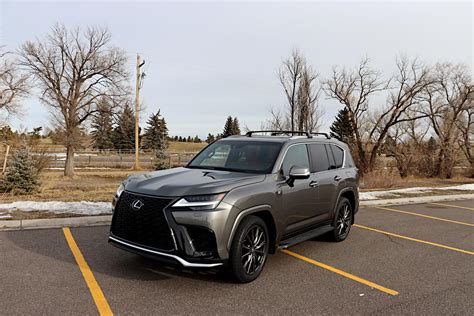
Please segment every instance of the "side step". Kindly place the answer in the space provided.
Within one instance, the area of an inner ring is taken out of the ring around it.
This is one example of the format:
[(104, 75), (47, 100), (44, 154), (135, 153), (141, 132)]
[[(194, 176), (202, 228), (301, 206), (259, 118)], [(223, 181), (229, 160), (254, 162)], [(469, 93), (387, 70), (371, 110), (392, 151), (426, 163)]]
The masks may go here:
[(292, 246), (305, 241), (319, 236), (329, 232), (333, 230), (335, 228), (334, 227), (328, 224), (314, 229), (293, 237), (284, 240), (280, 242), (279, 248), (285, 249)]

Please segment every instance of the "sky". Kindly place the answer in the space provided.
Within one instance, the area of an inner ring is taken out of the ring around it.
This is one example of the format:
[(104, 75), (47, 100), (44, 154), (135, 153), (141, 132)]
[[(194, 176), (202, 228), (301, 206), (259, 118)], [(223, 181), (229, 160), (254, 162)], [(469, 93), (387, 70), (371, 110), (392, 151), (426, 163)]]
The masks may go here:
[[(259, 130), (261, 122), (269, 118), (269, 109), (285, 106), (285, 97), (276, 74), (281, 63), (295, 48), (299, 49), (322, 78), (329, 76), (334, 65), (353, 67), (365, 56), (369, 57), (373, 65), (387, 77), (394, 73), (396, 55), (404, 54), (431, 63), (446, 61), (465, 63), (473, 70), (473, 2), (406, 2), (317, 1), (307, 2), (237, 2), (223, 1), (219, 2), (107, 1), (98, 2), (84, 1), (36, 1), (32, 2), (0, 0), (0, 43), (13, 52), (26, 41), (44, 38), (55, 23), (64, 23), (67, 27), (104, 26), (111, 31), (113, 44), (127, 52), (129, 71), (133, 74), (137, 52), (147, 61), (144, 67), (146, 75), (141, 92), (142, 102), (146, 108), (142, 116), (143, 122), (150, 113), (159, 109), (167, 121), (170, 134), (180, 136), (197, 135), (204, 137), (209, 133), (221, 133), (227, 115), (237, 116), (242, 126)], [(14, 129), (50, 126), (51, 119), (48, 109), (41, 103), (35, 93), (22, 102), (25, 115), (9, 119)], [(342, 106), (323, 95), (319, 101), (325, 113), (321, 131), (327, 131), (337, 112)]]

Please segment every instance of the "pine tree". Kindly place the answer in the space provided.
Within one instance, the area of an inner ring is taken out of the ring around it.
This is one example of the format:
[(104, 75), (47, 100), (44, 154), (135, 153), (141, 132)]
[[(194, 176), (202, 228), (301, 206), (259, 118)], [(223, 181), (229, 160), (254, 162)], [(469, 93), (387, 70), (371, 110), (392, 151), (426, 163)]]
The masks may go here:
[(156, 114), (151, 114), (147, 122), (147, 127), (145, 128), (145, 132), (143, 136), (143, 148), (156, 150), (159, 146), (163, 145), (160, 143), (164, 142), (166, 147), (168, 136), (168, 132), (164, 118), (161, 118), (159, 109)]
[(349, 114), (348, 110), (345, 108), (338, 111), (338, 114), (335, 119), (330, 128), (330, 132), (331, 136), (337, 138), (337, 139), (346, 143), (351, 143), (353, 139), (354, 135), (352, 126), (350, 122)]
[(35, 163), (30, 153), (26, 147), (21, 147), (15, 154), (7, 170), (4, 182), (1, 187), (2, 191), (7, 192), (11, 192), (15, 194), (28, 194), (36, 191), (39, 186), (38, 171), (35, 166)]
[(131, 150), (135, 148), (135, 119), (134, 114), (132, 110), (127, 103), (117, 121), (117, 125), (114, 130), (114, 138), (113, 136), (114, 148), (122, 150)]
[(98, 111), (91, 124), (92, 129), (91, 134), (93, 143), (92, 147), (99, 150), (110, 149), (114, 147), (113, 136), (114, 138), (113, 120), (111, 107), (107, 100), (101, 99), (98, 106)]
[(211, 143), (211, 142), (215, 141), (215, 136), (209, 133), (206, 140), (207, 143)]
[(222, 136), (225, 137), (232, 135), (233, 135), (233, 120), (231, 116), (228, 116), (228, 117), (225, 123), (223, 131)]
[(233, 120), (232, 125), (232, 135), (240, 135), (241, 133), (239, 122), (237, 117), (236, 116)]
[(193, 140), (194, 143), (200, 143), (201, 141), (201, 139), (197, 136), (199, 135), (196, 135)]

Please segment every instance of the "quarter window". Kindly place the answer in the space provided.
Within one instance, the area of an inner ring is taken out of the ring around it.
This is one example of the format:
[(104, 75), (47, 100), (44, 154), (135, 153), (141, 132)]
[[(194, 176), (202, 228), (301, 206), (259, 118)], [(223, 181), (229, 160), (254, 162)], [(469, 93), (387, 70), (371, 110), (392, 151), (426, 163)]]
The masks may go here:
[(330, 163), (329, 162), (328, 156), (324, 144), (311, 144), (310, 146), (309, 144), (311, 154), (312, 166), (312, 172), (318, 172), (325, 171), (329, 170)]
[(343, 150), (339, 147), (334, 145), (331, 145), (331, 147), (334, 157), (336, 165), (336, 168), (342, 168), (343, 166), (343, 162), (344, 154)]
[(296, 166), (305, 168), (309, 168), (309, 162), (308, 153), (306, 145), (294, 145), (289, 148), (286, 154), (282, 164), (282, 171), (285, 176), (289, 175), (289, 170), (290, 172), (291, 167)]

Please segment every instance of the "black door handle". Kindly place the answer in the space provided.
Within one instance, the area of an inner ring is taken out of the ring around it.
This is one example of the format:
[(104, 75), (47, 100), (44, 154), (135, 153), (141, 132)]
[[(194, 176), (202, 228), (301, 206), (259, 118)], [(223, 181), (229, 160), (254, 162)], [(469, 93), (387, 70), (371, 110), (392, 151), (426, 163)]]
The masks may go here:
[(313, 188), (318, 186), (318, 182), (316, 181), (311, 181), (309, 184), (310, 187), (314, 187)]
[(338, 182), (342, 179), (339, 175), (336, 175), (334, 178), (335, 181)]

